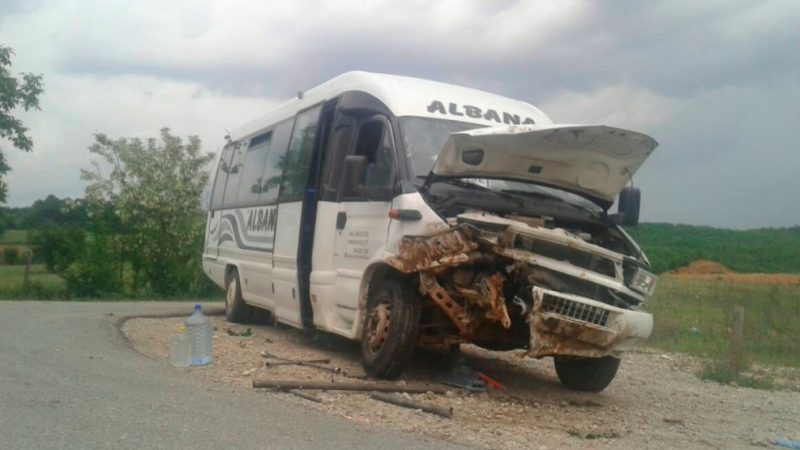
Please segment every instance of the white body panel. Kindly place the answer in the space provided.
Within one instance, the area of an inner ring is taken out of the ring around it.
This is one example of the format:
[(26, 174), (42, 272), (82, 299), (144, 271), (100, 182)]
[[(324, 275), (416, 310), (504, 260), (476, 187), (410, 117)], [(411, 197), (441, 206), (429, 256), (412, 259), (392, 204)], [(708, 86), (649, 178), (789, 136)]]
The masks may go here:
[(271, 309), (275, 306), (271, 294), (272, 264), (272, 250), (275, 231), (275, 222), (277, 207), (273, 206), (239, 208), (215, 211), (209, 214), (209, 222), (204, 259), (205, 270), (209, 277), (219, 285), (224, 286), (225, 268), (229, 265), (237, 266), (240, 276), (242, 294), (248, 303)]
[(282, 322), (296, 326), (301, 326), (301, 317), (298, 299), (297, 260), (298, 243), (300, 232), (301, 202), (281, 203), (278, 208), (278, 215), (273, 256), (273, 275), (275, 307), (274, 311), (276, 319)]
[[(414, 116), (463, 121), (489, 126), (508, 124), (508, 117), (515, 118), (520, 125), (528, 119), (537, 124), (549, 124), (553, 122), (542, 111), (528, 103), (479, 90), (416, 78), (354, 71), (343, 74), (303, 93), (301, 98), (293, 98), (273, 111), (231, 132), (231, 137), (234, 141), (258, 132), (268, 126), (294, 116), (297, 112), (320, 102), (337, 96), (346, 91), (363, 91), (375, 97), (386, 105), (395, 116)], [(464, 106), (478, 108), (473, 110)]]

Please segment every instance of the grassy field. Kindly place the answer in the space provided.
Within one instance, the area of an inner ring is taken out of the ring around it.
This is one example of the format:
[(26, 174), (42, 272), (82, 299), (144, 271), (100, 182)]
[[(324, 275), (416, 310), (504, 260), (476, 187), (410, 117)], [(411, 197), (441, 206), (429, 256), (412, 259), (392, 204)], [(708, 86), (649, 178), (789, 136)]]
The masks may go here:
[[(65, 293), (64, 279), (55, 274), (48, 273), (43, 264), (34, 264), (31, 268), (30, 280), (31, 286), (31, 291), (27, 298), (44, 299), (59, 299), (64, 297)], [(22, 292), (22, 283), (24, 275), (25, 265), (2, 265), (0, 268), (0, 299), (20, 299), (25, 298)]]
[(655, 316), (655, 330), (649, 341), (649, 345), (666, 350), (716, 358), (725, 358), (728, 352), (729, 336), (729, 327), (732, 310), (735, 306), (742, 306), (745, 310), (744, 333), (746, 356), (750, 362), (795, 367), (800, 367), (800, 284), (787, 285), (725, 282), (721, 280), (702, 280), (684, 279), (678, 276), (668, 275), (661, 277), (656, 295), (649, 301), (648, 308)]
[(19, 244), (28, 244), (28, 230), (8, 229), (3, 232), (0, 236), (0, 245)]

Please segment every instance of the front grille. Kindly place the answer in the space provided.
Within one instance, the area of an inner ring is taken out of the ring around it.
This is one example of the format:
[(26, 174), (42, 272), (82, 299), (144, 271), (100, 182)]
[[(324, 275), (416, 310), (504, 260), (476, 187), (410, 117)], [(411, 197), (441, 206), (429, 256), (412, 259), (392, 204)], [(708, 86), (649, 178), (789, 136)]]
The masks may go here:
[(579, 321), (585, 322), (599, 326), (605, 327), (609, 316), (609, 311), (603, 308), (583, 303), (573, 300), (561, 297), (545, 294), (542, 302), (541, 311), (561, 315)]

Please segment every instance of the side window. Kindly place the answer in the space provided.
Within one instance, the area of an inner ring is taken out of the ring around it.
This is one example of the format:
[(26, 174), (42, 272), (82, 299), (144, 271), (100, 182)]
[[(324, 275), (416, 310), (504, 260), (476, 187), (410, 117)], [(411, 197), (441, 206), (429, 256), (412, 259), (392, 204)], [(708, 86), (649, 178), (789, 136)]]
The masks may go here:
[(242, 155), (243, 151), (241, 143), (236, 143), (233, 147), (234, 151), (231, 160), (228, 171), (228, 179), (226, 185), (223, 204), (223, 208), (235, 207), (237, 201), (236, 198), (238, 190), (239, 181), (242, 169)]
[(374, 119), (363, 123), (359, 129), (359, 133), (354, 154), (367, 157), (367, 166), (363, 181), (363, 185), (368, 188), (386, 188), (391, 187), (394, 164), (392, 139), (391, 130), (387, 122), (383, 119)]
[(223, 203), (223, 197), (230, 167), (230, 157), (234, 150), (232, 144), (228, 144), (222, 151), (218, 164), (209, 209), (212, 210), (217, 210), (222, 209)]
[(274, 129), (272, 134), (269, 154), (262, 174), (260, 180), (259, 192), (257, 201), (259, 205), (266, 205), (271, 204), (277, 201), (280, 187), (280, 183), (292, 128), (292, 120), (287, 120), (277, 125)]
[(283, 172), (280, 195), (280, 202), (301, 200), (307, 180), (307, 176), (321, 109), (321, 105), (300, 113), (297, 116), (291, 138), (290, 145), (282, 164)]
[(240, 206), (252, 206), (257, 204), (262, 185), (262, 177), (271, 147), (272, 135), (272, 130), (254, 137), (250, 140), (250, 144), (244, 156), (238, 188), (237, 203)]
[(350, 149), (351, 144), (357, 130), (356, 124), (357, 120), (356, 116), (346, 114), (339, 112), (336, 116), (328, 144), (322, 171), (323, 175), (323, 188), (322, 199), (335, 201), (338, 193), (342, 176), (344, 158)]

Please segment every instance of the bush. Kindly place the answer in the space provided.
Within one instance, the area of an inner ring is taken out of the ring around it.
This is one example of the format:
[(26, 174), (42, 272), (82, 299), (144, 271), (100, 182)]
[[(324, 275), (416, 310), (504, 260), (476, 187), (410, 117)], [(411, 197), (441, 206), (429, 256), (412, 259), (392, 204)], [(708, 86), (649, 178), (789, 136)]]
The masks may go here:
[(66, 283), (68, 293), (72, 296), (81, 297), (99, 297), (119, 292), (121, 287), (115, 264), (116, 259), (110, 245), (110, 240), (106, 234), (94, 234), (93, 239), (87, 240), (84, 250), (78, 259), (69, 265), (63, 273), (63, 277)]
[(18, 252), (16, 247), (6, 247), (3, 251), (3, 261), (8, 265), (16, 265), (18, 262)]
[(63, 285), (36, 281), (32, 281), (30, 285), (28, 293), (26, 294), (27, 298), (41, 300), (67, 300), (69, 296)]
[(83, 251), (86, 239), (86, 233), (84, 230), (75, 228), (47, 228), (30, 233), (30, 243), (36, 247), (36, 253), (43, 261), (46, 267), (49, 272), (63, 272), (75, 261), (79, 258)]

